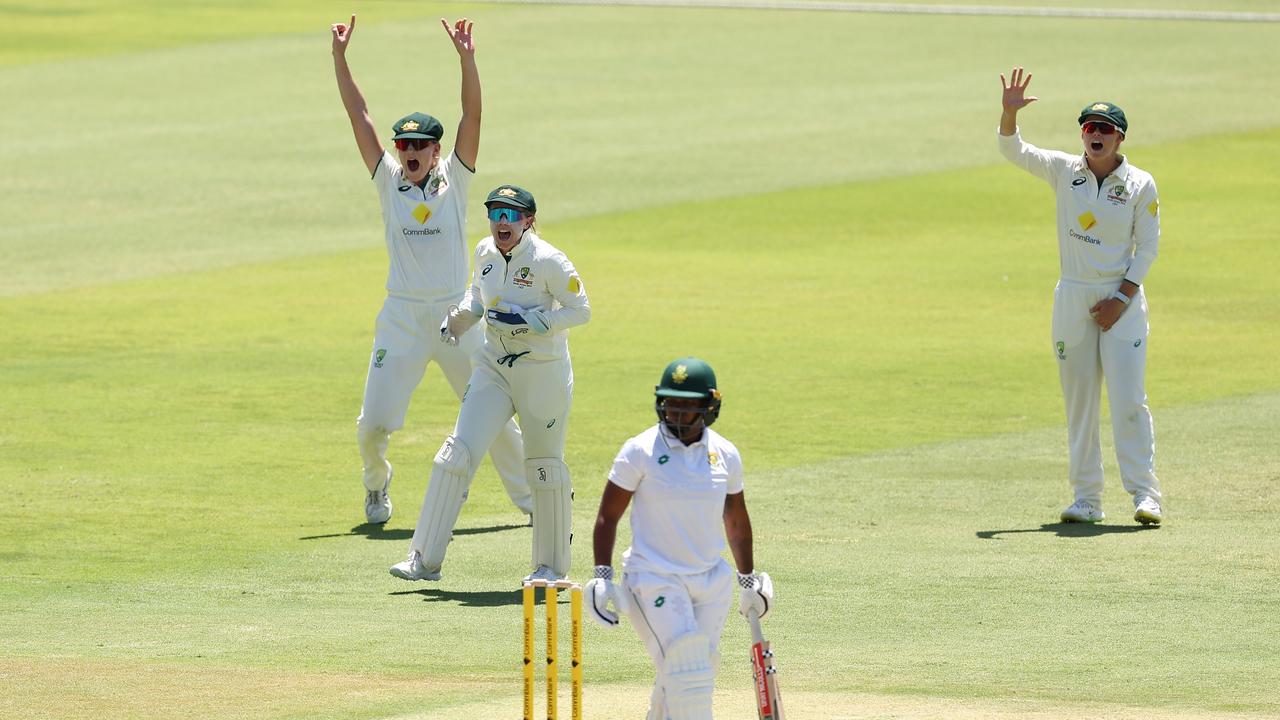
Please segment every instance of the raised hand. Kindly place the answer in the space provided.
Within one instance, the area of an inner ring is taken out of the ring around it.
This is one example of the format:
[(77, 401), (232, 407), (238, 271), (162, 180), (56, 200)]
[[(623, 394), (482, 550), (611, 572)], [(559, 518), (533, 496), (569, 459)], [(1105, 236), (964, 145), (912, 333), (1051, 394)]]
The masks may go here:
[(1002, 100), (1002, 107), (1006, 111), (1015, 113), (1039, 98), (1033, 96), (1029, 97), (1024, 95), (1033, 75), (1028, 73), (1024, 75), (1024, 68), (1017, 67), (1012, 70), (1008, 82), (1003, 74), (1000, 75), (1003, 89)]
[(452, 26), (441, 17), (441, 23), (453, 42), (456, 50), (461, 55), (474, 55), (475, 51), (474, 39), (472, 30), (474, 23), (465, 18), (457, 20)]
[(356, 21), (356, 17), (353, 13), (348, 24), (336, 23), (331, 25), (332, 43), (332, 50), (334, 54), (344, 55), (354, 30)]

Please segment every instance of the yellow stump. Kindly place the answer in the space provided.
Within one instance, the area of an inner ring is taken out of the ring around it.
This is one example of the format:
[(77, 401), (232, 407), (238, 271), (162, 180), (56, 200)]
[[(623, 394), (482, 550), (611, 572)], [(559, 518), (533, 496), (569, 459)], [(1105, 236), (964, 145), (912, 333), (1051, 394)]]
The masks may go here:
[(522, 591), (523, 613), (523, 704), (524, 720), (534, 720), (534, 650), (535, 590), (532, 584), (524, 583)]
[(571, 671), (572, 693), (572, 720), (582, 720), (582, 603), (583, 599), (581, 587), (574, 585), (571, 589), (571, 630), (572, 654), (571, 659), (572, 667)]
[(557, 647), (558, 643), (558, 589), (555, 584), (548, 584), (545, 589), (545, 597), (547, 632), (546, 664), (547, 704), (547, 720), (556, 720), (557, 715), (558, 683)]

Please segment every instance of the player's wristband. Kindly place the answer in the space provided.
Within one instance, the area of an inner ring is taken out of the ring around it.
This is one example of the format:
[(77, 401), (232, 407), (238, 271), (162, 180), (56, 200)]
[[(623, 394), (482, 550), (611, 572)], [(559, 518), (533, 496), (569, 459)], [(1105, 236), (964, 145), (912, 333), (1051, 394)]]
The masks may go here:
[(737, 573), (738, 584), (745, 589), (752, 589), (756, 584), (756, 576), (753, 572), (745, 573)]
[(1121, 301), (1125, 306), (1129, 305), (1131, 298), (1119, 290), (1116, 290), (1110, 297)]
[(607, 565), (598, 565), (594, 567), (594, 572), (593, 576), (596, 578), (602, 578), (608, 580), (612, 580), (614, 576), (614, 571), (612, 567)]

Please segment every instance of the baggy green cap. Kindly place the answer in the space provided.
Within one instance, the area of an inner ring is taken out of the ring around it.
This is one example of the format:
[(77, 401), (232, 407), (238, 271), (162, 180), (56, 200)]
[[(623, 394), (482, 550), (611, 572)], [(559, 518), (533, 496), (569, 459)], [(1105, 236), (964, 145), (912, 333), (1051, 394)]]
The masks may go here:
[(1086, 106), (1081, 112), (1077, 122), (1082, 125), (1089, 116), (1101, 117), (1112, 123), (1123, 132), (1127, 133), (1128, 124), (1124, 111), (1113, 103), (1099, 101)]
[(507, 184), (499, 186), (489, 194), (484, 204), (487, 208), (494, 204), (505, 205), (523, 210), (533, 214), (537, 213), (537, 206), (533, 195), (527, 190), (521, 187)]
[(443, 128), (441, 124), (434, 116), (416, 112), (399, 119), (393, 126), (393, 140), (404, 139), (428, 139), (439, 142), (443, 135)]

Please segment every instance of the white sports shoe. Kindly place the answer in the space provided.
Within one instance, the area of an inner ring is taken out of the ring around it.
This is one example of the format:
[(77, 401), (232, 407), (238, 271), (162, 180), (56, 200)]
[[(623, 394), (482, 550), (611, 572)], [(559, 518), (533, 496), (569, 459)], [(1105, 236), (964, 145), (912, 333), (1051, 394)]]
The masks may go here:
[(1162, 521), (1162, 512), (1159, 503), (1155, 500), (1148, 496), (1143, 496), (1136, 502), (1134, 520), (1144, 525), (1159, 525)]
[(367, 522), (371, 524), (384, 524), (391, 518), (393, 507), (388, 493), (393, 475), (393, 470), (389, 470), (387, 482), (383, 489), (378, 491), (367, 491), (365, 503), (365, 510)]
[(524, 578), (526, 582), (538, 580), (543, 580), (551, 582), (565, 579), (568, 576), (557, 574), (551, 567), (544, 565), (539, 565), (537, 569), (531, 574)]
[(1101, 509), (1097, 508), (1085, 501), (1077, 500), (1070, 506), (1062, 511), (1060, 515), (1060, 521), (1064, 523), (1097, 523), (1105, 519), (1105, 515)]
[(411, 550), (407, 560), (393, 565), (389, 570), (390, 574), (401, 579), (413, 581), (421, 580), (428, 581), (439, 581), (442, 576), (441, 570), (428, 571), (421, 562), (421, 554), (416, 550)]

